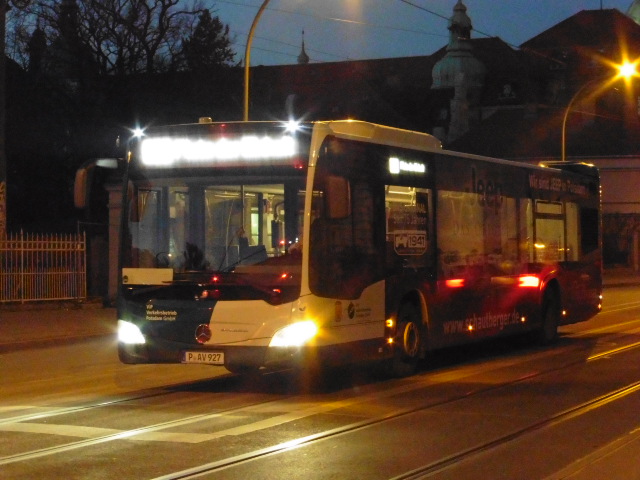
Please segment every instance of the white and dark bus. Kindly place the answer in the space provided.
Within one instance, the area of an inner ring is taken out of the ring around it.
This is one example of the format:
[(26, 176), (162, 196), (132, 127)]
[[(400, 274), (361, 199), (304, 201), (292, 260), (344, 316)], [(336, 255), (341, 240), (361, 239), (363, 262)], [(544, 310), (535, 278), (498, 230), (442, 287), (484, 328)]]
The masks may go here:
[(150, 128), (130, 144), (125, 175), (117, 307), (119, 357), (123, 363), (201, 363), (224, 366), (233, 373), (317, 362), (323, 366), (384, 359), (397, 375), (411, 374), (419, 360), (433, 350), (499, 336), (532, 333), (545, 343), (554, 340), (559, 325), (585, 321), (600, 311), (602, 284), (599, 175), (594, 166), (565, 162), (531, 165), (443, 150), (439, 141), (430, 135), (361, 122), (345, 120), (308, 123), (249, 122), (203, 123)]

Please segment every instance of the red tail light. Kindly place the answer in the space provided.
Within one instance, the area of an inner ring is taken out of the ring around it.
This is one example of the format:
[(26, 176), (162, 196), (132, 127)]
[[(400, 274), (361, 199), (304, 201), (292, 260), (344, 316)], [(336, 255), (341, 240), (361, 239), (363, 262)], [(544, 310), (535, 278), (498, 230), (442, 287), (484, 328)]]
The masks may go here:
[(460, 288), (464, 286), (464, 279), (449, 279), (445, 281), (446, 286), (450, 288)]
[(540, 284), (540, 280), (537, 276), (533, 275), (521, 275), (518, 280), (519, 282), (518, 286), (521, 287), (537, 288)]

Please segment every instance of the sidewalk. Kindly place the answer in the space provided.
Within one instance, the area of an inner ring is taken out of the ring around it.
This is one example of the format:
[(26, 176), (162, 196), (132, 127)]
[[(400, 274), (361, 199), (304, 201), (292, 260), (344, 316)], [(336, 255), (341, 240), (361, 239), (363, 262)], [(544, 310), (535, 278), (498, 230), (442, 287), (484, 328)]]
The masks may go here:
[[(63, 342), (71, 342), (93, 337), (115, 335), (117, 322), (115, 308), (104, 308), (100, 303), (72, 304), (67, 303), (57, 304), (32, 304), (0, 306), (0, 353), (3, 352), (31, 347), (53, 345)], [(621, 268), (606, 269), (604, 277), (605, 288), (640, 285), (640, 274), (634, 272), (629, 268)]]
[(603, 281), (604, 287), (618, 287), (628, 285), (640, 285), (640, 272), (634, 272), (631, 267), (609, 267), (604, 270)]
[(117, 322), (115, 308), (103, 308), (101, 304), (79, 304), (57, 303), (43, 305), (31, 304), (4, 306), (0, 306), (0, 353), (32, 347), (46, 346), (77, 341), (93, 337), (115, 335)]

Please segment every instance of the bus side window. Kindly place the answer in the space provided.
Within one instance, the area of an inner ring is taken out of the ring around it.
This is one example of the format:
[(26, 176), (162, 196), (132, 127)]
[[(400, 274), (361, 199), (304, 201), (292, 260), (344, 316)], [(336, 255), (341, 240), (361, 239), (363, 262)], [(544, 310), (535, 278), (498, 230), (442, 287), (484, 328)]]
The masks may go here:
[(598, 210), (594, 208), (584, 208), (580, 210), (580, 234), (581, 256), (587, 255), (597, 250), (599, 246), (599, 225)]
[[(320, 295), (341, 298), (357, 298), (367, 286), (382, 277), (383, 257), (380, 251), (380, 242), (377, 238), (375, 197), (373, 186), (366, 181), (352, 179), (351, 181), (334, 181), (337, 177), (327, 176), (323, 188), (316, 188), (317, 192), (323, 191), (325, 195), (314, 195), (314, 201), (323, 200), (324, 205), (323, 214), (312, 221), (311, 232), (310, 284), (313, 292)], [(336, 195), (341, 198), (340, 203), (349, 198), (349, 205), (329, 206), (326, 196)]]
[(565, 250), (565, 260), (574, 262), (579, 260), (581, 254), (579, 250), (580, 244), (579, 238), (580, 234), (579, 215), (579, 208), (576, 203), (568, 202), (565, 205), (566, 243)]
[(388, 269), (394, 270), (400, 267), (421, 268), (428, 265), (429, 236), (429, 199), (430, 191), (425, 189), (394, 185), (386, 185), (385, 190), (386, 234), (386, 261)]
[(494, 196), (492, 203), (487, 202), (484, 196), (476, 192), (440, 190), (438, 194), (437, 230), (438, 238), (439, 275), (446, 279), (452, 279), (468, 277), (477, 280), (489, 281), (493, 277), (517, 274), (523, 268), (521, 254), (526, 247), (530, 232), (519, 229), (518, 217), (526, 213), (526, 204), (519, 205), (514, 197), (503, 195)]
[(566, 255), (565, 220), (564, 215), (563, 204), (559, 202), (536, 200), (535, 205), (535, 249), (536, 255), (534, 260), (538, 263), (553, 263), (566, 260)]
[(345, 177), (331, 175), (326, 177), (326, 209), (328, 217), (332, 219), (343, 219), (349, 217), (351, 214), (351, 194), (350, 183)]

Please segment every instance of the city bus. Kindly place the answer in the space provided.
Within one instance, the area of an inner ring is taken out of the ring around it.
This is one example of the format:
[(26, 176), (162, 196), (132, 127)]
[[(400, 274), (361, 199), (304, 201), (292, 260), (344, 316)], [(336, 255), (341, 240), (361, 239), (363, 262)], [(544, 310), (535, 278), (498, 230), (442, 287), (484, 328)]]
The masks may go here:
[(150, 128), (129, 143), (124, 180), (117, 304), (119, 359), (125, 363), (171, 363), (220, 365), (237, 374), (265, 369), (340, 365), (380, 360), (397, 376), (411, 375), (428, 352), (502, 336), (528, 334), (547, 344), (557, 337), (558, 326), (587, 320), (601, 311), (602, 275), (600, 187), (598, 169), (588, 164), (563, 162), (534, 165), (448, 151), (431, 135), (352, 120), (306, 122), (215, 122), (205, 119), (197, 123)]

